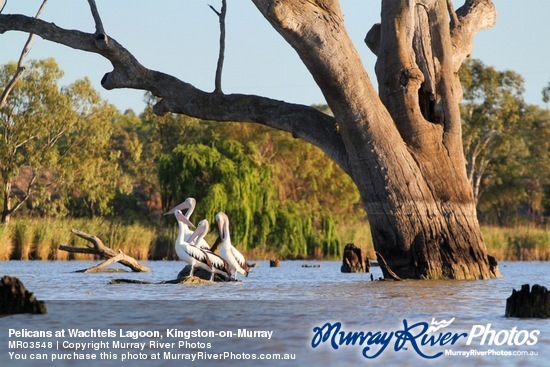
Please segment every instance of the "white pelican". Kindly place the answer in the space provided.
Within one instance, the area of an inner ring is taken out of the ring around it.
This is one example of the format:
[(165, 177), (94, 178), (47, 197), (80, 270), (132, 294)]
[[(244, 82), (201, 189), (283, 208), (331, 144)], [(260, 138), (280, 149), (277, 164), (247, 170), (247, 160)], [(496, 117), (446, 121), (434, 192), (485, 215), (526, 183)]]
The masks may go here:
[(221, 243), (219, 249), (220, 256), (226, 260), (230, 267), (237, 281), (237, 272), (248, 277), (249, 269), (245, 258), (231, 243), (228, 217), (223, 211), (216, 214), (215, 218), (217, 222), (221, 239)]
[(183, 215), (181, 211), (176, 209), (174, 213), (178, 223), (179, 229), (179, 233), (175, 243), (175, 247), (176, 253), (180, 259), (191, 265), (191, 270), (189, 276), (193, 276), (195, 265), (210, 272), (212, 272), (210, 259), (204, 251), (186, 242), (183, 235), (183, 230), (184, 226), (193, 226), (193, 224)]
[[(189, 197), (183, 202), (168, 211), (163, 215), (173, 214), (177, 210), (181, 210), (187, 209), (184, 215), (189, 220), (196, 206), (196, 201), (193, 197)], [(183, 233), (185, 242), (190, 242), (189, 239), (193, 233), (187, 224), (183, 224)], [(194, 246), (204, 249), (210, 250), (209, 244), (203, 239), (199, 240)]]
[[(210, 280), (213, 281), (215, 273), (219, 274), (226, 279), (231, 279), (231, 271), (230, 267), (226, 261), (221, 257), (208, 250), (203, 250), (208, 257), (211, 264), (212, 271)], [(207, 220), (203, 218), (198, 224), (196, 229), (190, 238), (188, 243), (193, 244), (193, 240), (197, 242), (205, 237), (208, 232), (209, 224)]]

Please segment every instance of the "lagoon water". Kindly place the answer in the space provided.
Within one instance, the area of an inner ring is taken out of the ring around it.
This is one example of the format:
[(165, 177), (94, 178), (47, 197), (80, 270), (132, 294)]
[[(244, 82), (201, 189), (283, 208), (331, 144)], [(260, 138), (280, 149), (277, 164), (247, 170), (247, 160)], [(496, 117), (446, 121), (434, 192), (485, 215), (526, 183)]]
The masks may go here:
[[(504, 318), (506, 298), (524, 283), (550, 286), (550, 262), (505, 262), (499, 265), (504, 278), (480, 281), (370, 281), (370, 274), (340, 274), (340, 262), (283, 261), (280, 268), (270, 268), (268, 262), (263, 262), (240, 282), (208, 284), (107, 284), (113, 278), (127, 278), (156, 282), (175, 278), (185, 263), (173, 261), (144, 262), (152, 269), (152, 273), (122, 273), (85, 274), (73, 272), (97, 264), (83, 261), (63, 262), (11, 261), (0, 263), (0, 275), (17, 276), (39, 300), (46, 300), (47, 315), (13, 315), (0, 317), (0, 366), (181, 366), (356, 366), (385, 364), (389, 366), (547, 366), (550, 355), (550, 324), (549, 320)], [(370, 332), (379, 336), (354, 345), (330, 345), (331, 337), (313, 347), (315, 340), (314, 328), (341, 322), (342, 331)], [(435, 337), (447, 333), (458, 337), (454, 345), (449, 341), (422, 345), (420, 338), (399, 344), (396, 332), (408, 329), (410, 334), (419, 334), (424, 323), (454, 319), (450, 325), (432, 333)], [(88, 333), (87, 337), (52, 336), (38, 339), (18, 337), (13, 332), (23, 330), (52, 332), (73, 329), (113, 332), (117, 337), (104, 337)], [(90, 343), (80, 353), (96, 356), (95, 360), (72, 360), (52, 361), (52, 356), (76, 358), (75, 351), (69, 343), (79, 342)], [(8, 343), (15, 340), (53, 342), (52, 346), (33, 350)], [(467, 336), (458, 335), (493, 330), (498, 340), (489, 346), (490, 331), (484, 343), (478, 336), (467, 346)], [(239, 329), (251, 331), (273, 331), (271, 339), (263, 338), (264, 334), (249, 338), (237, 334)], [(187, 331), (215, 331), (215, 336), (183, 335)], [(181, 357), (195, 355), (196, 361), (169, 360), (170, 352)], [(133, 345), (113, 345), (114, 341), (146, 343), (143, 351)], [(380, 335), (390, 336), (394, 335), (383, 351)], [(150, 341), (176, 343), (170, 348), (161, 348)], [(121, 361), (121, 357), (138, 358), (140, 352), (146, 360)], [(527, 335), (535, 335), (536, 342), (529, 346)], [(286, 355), (289, 360), (262, 359)], [(375, 278), (382, 276), (379, 268), (372, 269)], [(109, 349), (94, 343), (109, 341)], [(46, 356), (45, 360), (29, 360), (39, 355)], [(183, 332), (173, 337), (167, 330)], [(379, 352), (378, 357), (370, 359), (362, 355), (372, 356)], [(468, 357), (456, 353), (471, 352)], [(223, 360), (209, 360), (219, 355)], [(306, 268), (301, 265), (321, 265)], [(141, 332), (135, 339), (129, 336)]]

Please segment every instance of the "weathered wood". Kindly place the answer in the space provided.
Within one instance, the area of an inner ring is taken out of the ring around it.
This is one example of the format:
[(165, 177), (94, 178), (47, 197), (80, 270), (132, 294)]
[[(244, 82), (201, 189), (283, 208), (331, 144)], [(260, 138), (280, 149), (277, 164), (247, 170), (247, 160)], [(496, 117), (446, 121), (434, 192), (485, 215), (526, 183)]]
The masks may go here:
[(368, 217), (375, 249), (384, 259), (383, 275), (392, 278), (388, 270), (404, 279), (482, 279), (500, 276), (496, 264), (491, 265), (477, 219), (473, 193), (466, 175), (462, 142), (460, 109), (461, 89), (457, 71), (463, 60), (470, 53), (474, 34), (493, 25), (496, 13), (491, 0), (467, 0), (454, 12), (451, 1), (419, 0), (382, 1), (380, 24), (370, 32), (366, 40), (377, 56), (375, 72), (378, 79), (378, 90), (371, 81), (360, 57), (345, 29), (343, 13), (337, 0), (252, 0), (262, 15), (294, 49), (320, 88), (333, 114), (328, 115), (309, 107), (251, 95), (214, 93), (207, 92), (174, 77), (145, 67), (124, 47), (101, 31), (95, 10), (96, 34), (64, 29), (53, 23), (16, 14), (0, 14), (0, 34), (11, 30), (35, 33), (44, 39), (88, 52), (97, 53), (110, 61), (113, 67), (100, 82), (105, 89), (131, 88), (149, 91), (159, 99), (152, 109), (155, 114), (178, 113), (206, 120), (252, 122), (280, 129), (317, 146), (338, 164), (356, 185)]
[(347, 243), (344, 249), (343, 258), (343, 262), (341, 268), (341, 273), (358, 273), (367, 272), (370, 270), (370, 266), (368, 266), (364, 259), (363, 254), (361, 249), (352, 243)]
[[(107, 265), (116, 261), (117, 262), (130, 268), (135, 272), (151, 272), (151, 270), (146, 266), (140, 263), (132, 257), (125, 254), (120, 250), (117, 252), (110, 248), (104, 245), (104, 244), (100, 238), (72, 228), (71, 232), (77, 236), (82, 238), (90, 242), (85, 248), (62, 245), (59, 246), (59, 250), (68, 251), (68, 252), (77, 253), (94, 254), (106, 259), (107, 261), (98, 265), (88, 269), (83, 272), (95, 272)], [(116, 260), (109, 260), (114, 258)]]
[(531, 290), (529, 284), (523, 284), (520, 291), (513, 290), (511, 296), (507, 299), (505, 314), (506, 317), (533, 318), (550, 318), (550, 293), (546, 287), (536, 284), (531, 287)]
[(84, 271), (84, 273), (94, 273), (101, 272), (102, 268), (111, 264), (115, 262), (117, 262), (123, 259), (125, 255), (119, 250), (121, 252), (115, 256), (93, 267), (89, 268)]
[(278, 259), (274, 260), (270, 260), (270, 267), (280, 267), (280, 260), (276, 260)]
[(0, 279), (0, 315), (28, 313), (35, 314), (43, 314), (47, 313), (45, 302), (37, 300), (31, 292), (27, 291), (22, 282), (17, 277), (5, 276)]

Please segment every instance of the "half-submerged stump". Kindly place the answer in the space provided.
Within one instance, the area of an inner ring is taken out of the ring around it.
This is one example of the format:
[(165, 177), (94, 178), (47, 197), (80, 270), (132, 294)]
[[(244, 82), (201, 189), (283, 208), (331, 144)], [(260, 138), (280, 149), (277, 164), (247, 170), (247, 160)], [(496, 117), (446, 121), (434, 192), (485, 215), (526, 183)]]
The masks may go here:
[[(199, 268), (195, 268), (193, 272), (193, 277), (189, 277), (191, 270), (191, 266), (187, 265), (180, 271), (177, 277), (178, 283), (180, 283), (183, 281), (190, 282), (190, 279), (194, 278), (198, 278), (204, 280), (209, 281), (211, 277), (211, 273), (205, 269)], [(214, 282), (221, 282), (230, 281), (230, 279), (226, 279), (218, 274), (214, 274)]]
[(43, 314), (47, 313), (46, 307), (44, 301), (37, 300), (31, 292), (27, 291), (22, 282), (17, 277), (5, 276), (0, 279), (0, 315), (29, 313), (32, 314)]
[[(191, 266), (187, 265), (179, 272), (176, 279), (169, 280), (165, 281), (155, 282), (127, 279), (114, 279), (109, 282), (109, 284), (181, 284), (206, 284), (211, 283), (210, 281), (211, 273), (201, 268), (195, 268), (192, 277), (188, 276), (190, 275)], [(218, 274), (215, 274), (214, 278), (214, 282), (219, 282), (232, 281), (229, 279), (225, 279)]]
[(118, 261), (122, 265), (129, 267), (134, 272), (152, 272), (147, 266), (141, 264), (132, 257), (125, 254), (120, 250), (118, 252), (104, 245), (102, 241), (97, 237), (72, 228), (71, 232), (77, 236), (82, 238), (90, 242), (85, 248), (63, 245), (58, 246), (60, 250), (77, 253), (95, 254), (107, 260), (93, 267), (79, 271), (79, 272), (90, 273), (101, 272), (105, 270), (104, 267)]
[(276, 259), (274, 260), (270, 260), (270, 267), (280, 267), (280, 260)]
[(507, 300), (505, 314), (506, 317), (533, 318), (550, 318), (550, 293), (546, 287), (535, 284), (530, 288), (529, 284), (523, 284), (520, 291), (513, 290), (511, 295)]
[(355, 273), (370, 272), (370, 263), (368, 258), (364, 258), (363, 254), (361, 249), (356, 246), (352, 243), (347, 243), (344, 249), (343, 258), (343, 262), (341, 268), (341, 273)]

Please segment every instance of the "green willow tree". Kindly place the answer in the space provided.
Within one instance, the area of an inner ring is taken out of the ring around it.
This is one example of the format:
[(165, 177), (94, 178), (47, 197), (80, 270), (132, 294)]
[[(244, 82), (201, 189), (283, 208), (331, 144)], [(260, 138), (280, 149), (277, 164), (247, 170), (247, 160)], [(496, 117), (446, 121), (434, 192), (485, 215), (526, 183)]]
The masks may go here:
[(252, 158), (252, 154), (248, 148), (235, 141), (222, 140), (208, 145), (197, 143), (178, 145), (170, 155), (161, 155), (159, 163), (159, 174), (162, 197), (181, 201), (192, 194), (197, 200), (199, 204), (194, 215), (195, 221), (207, 217), (211, 222), (218, 211), (225, 211), (231, 219), (233, 238), (242, 249), (265, 246), (267, 237), (271, 231), (275, 222), (276, 200), (276, 191), (272, 183), (272, 174), (268, 168), (258, 166)]

